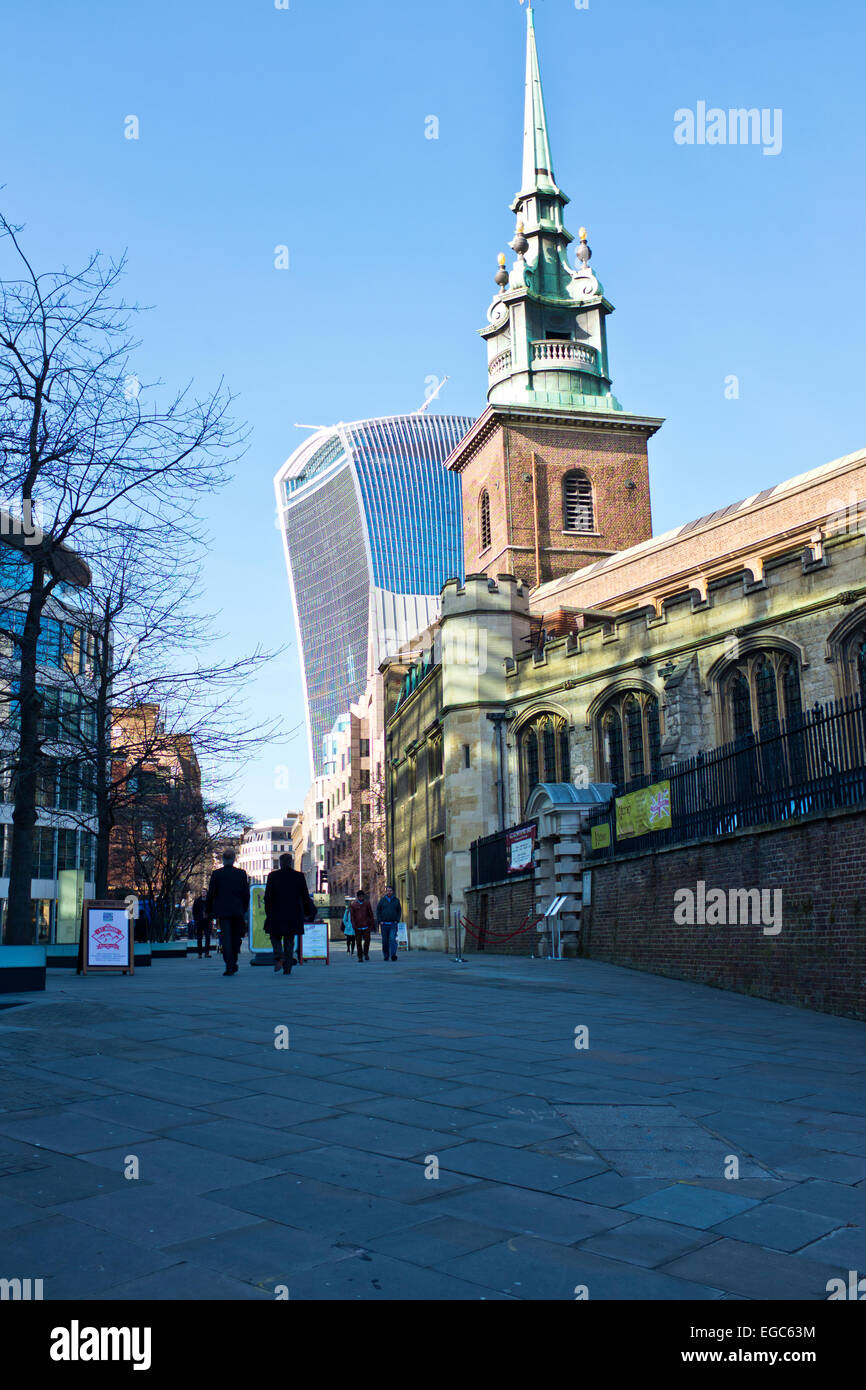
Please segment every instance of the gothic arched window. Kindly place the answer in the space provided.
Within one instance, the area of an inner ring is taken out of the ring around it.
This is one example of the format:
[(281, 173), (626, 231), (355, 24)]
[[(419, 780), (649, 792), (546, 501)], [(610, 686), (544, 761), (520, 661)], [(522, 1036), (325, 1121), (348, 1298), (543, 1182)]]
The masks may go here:
[(565, 531), (580, 532), (594, 532), (594, 513), (592, 488), (589, 478), (582, 470), (573, 470), (566, 475), (563, 481), (563, 527)]
[(483, 553), (491, 544), (492, 535), (491, 526), (490, 497), (486, 489), (481, 494), (479, 506), (479, 524), (480, 548)]
[(736, 672), (729, 685), (729, 696), (731, 709), (732, 725), (731, 731), (734, 739), (740, 739), (749, 735), (752, 731), (751, 697), (748, 679), (742, 672)]
[(616, 695), (603, 706), (597, 721), (600, 780), (613, 783), (620, 787), (626, 783), (644, 775), (657, 776), (661, 770), (661, 727), (658, 697), (641, 690), (627, 690)]
[(783, 720), (788, 728), (802, 717), (802, 702), (798, 660), (792, 655), (782, 650), (766, 649), (750, 653), (724, 671), (720, 688), (723, 725), (722, 742), (738, 740), (751, 734), (767, 737), (779, 732)]
[(565, 719), (556, 715), (543, 713), (535, 716), (520, 729), (518, 736), (519, 761), (522, 804), (525, 805), (531, 790), (540, 782), (570, 782), (570, 760), (568, 728)]

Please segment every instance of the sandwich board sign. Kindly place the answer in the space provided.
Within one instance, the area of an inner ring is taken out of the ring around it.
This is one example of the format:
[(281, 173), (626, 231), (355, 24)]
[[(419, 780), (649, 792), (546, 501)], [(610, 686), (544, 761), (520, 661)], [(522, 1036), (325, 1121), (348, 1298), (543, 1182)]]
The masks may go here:
[(409, 941), (407, 924), (404, 922), (397, 923), (397, 945), (398, 949), (403, 948), (409, 950)]
[(124, 974), (134, 974), (134, 945), (133, 922), (124, 904), (118, 904), (117, 900), (98, 901), (89, 899), (83, 903), (82, 924), (79, 954), (79, 971), (84, 974), (100, 971), (120, 971)]
[(303, 935), (300, 939), (301, 947), (301, 958), (304, 962), (312, 960), (323, 960), (329, 964), (329, 930), (327, 922), (317, 921), (305, 923)]

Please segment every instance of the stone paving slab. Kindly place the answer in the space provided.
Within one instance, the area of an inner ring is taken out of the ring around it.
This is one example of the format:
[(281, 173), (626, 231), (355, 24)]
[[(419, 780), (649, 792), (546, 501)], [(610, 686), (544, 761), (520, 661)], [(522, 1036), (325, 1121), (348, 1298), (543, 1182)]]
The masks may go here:
[(252, 1217), (192, 1194), (127, 1180), (122, 1190), (56, 1205), (57, 1212), (106, 1231), (133, 1235), (139, 1244), (160, 1247), (178, 1240), (252, 1224)]
[(728, 1239), (720, 1239), (700, 1250), (690, 1253), (662, 1267), (664, 1273), (738, 1294), (750, 1299), (770, 1301), (780, 1300), (827, 1299), (828, 1265), (797, 1255), (791, 1255)]
[(708, 1229), (757, 1205), (757, 1199), (740, 1196), (736, 1191), (720, 1192), (702, 1188), (693, 1184), (679, 1183), (674, 1186), (635, 1199), (624, 1206), (625, 1211), (678, 1223), (688, 1227)]
[[(44, 1269), (47, 1273), (47, 1296), (76, 1297), (84, 1290), (107, 1289), (121, 1281), (165, 1267), (172, 1263), (171, 1259), (156, 1249), (126, 1238), (126, 1234), (94, 1229), (64, 1215), (43, 1215), (43, 1219), (28, 1225), (21, 1225), (3, 1233), (3, 1257), (8, 1267)], [(61, 1278), (68, 1293), (59, 1293)]]
[(715, 1225), (717, 1234), (741, 1241), (747, 1241), (784, 1252), (791, 1253), (807, 1247), (838, 1226), (835, 1218), (796, 1210), (780, 1204), (764, 1203)]
[(650, 1300), (717, 1299), (722, 1289), (708, 1289), (702, 1281), (696, 1282), (596, 1256), (583, 1250), (550, 1243), (530, 1236), (520, 1235), (506, 1242), (448, 1261), (438, 1267), (456, 1278), (470, 1280), (513, 1298), (550, 1301), (574, 1301), (582, 1289), (580, 1296), (595, 1299)]
[(282, 1165), (285, 1170), (360, 1192), (376, 1194), (387, 1193), (389, 1197), (400, 1202), (411, 1203), (430, 1200), (443, 1194), (476, 1187), (476, 1179), (439, 1169), (434, 1179), (425, 1175), (432, 1170), (423, 1158), (407, 1161), (376, 1154), (360, 1153), (356, 1149), (334, 1145), (283, 1156)]
[(653, 1269), (675, 1258), (712, 1242), (716, 1237), (696, 1229), (643, 1217), (638, 1218), (580, 1243), (581, 1250)]
[(213, 1193), (213, 1200), (235, 1209), (238, 1214), (247, 1212), (249, 1218), (266, 1219), (303, 1230), (332, 1234), (341, 1241), (362, 1242), (365, 1238), (417, 1222), (419, 1216), (412, 1206), (393, 1199), (357, 1191), (293, 1174), (287, 1174), (223, 1192)]
[(164, 1254), (181, 1262), (188, 1262), (249, 1283), (273, 1293), (277, 1285), (284, 1284), (296, 1273), (321, 1264), (351, 1258), (357, 1251), (357, 1247), (340, 1247), (333, 1238), (268, 1222), (262, 1222), (234, 1230), (166, 1246)]
[(463, 1279), (440, 1268), (425, 1268), (409, 1262), (395, 1260), (377, 1252), (369, 1251), (329, 1265), (320, 1265), (292, 1276), (288, 1283), (290, 1297), (293, 1301), (328, 1300), (353, 1301), (384, 1301), (407, 1300), (440, 1301), (500, 1301), (508, 1296), (504, 1293)]
[(132, 1144), (146, 1141), (150, 1136), (144, 1131), (125, 1124), (113, 1124), (87, 1115), (64, 1111), (29, 1119), (8, 1120), (0, 1119), (0, 1133), (52, 1151), (72, 1156), (119, 1144)]
[[(458, 967), (446, 956), (412, 952), (397, 971), (357, 970), (357, 961), (337, 955), (329, 967), (309, 963), (288, 982), (246, 964), (228, 981), (218, 960), (187, 962), (123, 979), (50, 972), (44, 996), (12, 996), (0, 1019), (0, 1228), (23, 1277), (44, 1277), (47, 1298), (270, 1299), (281, 1282), (295, 1299), (574, 1300), (576, 1284), (602, 1299), (824, 1299), (827, 1280), (866, 1266), (866, 1034), (861, 1024), (588, 961), (550, 962), (488, 956)], [(121, 1165), (131, 1152), (142, 1162), (139, 1180), (124, 1179)], [(588, 1025), (591, 1047), (578, 1053), (573, 1046), (576, 1023)], [(726, 1180), (721, 1162), (732, 1153), (740, 1158), (740, 1178)], [(289, 1026), (290, 1048), (274, 1048), (275, 1027)]]
[(589, 1236), (632, 1220), (629, 1214), (589, 1203), (542, 1192), (529, 1192), (521, 1188), (489, 1183), (470, 1191), (448, 1195), (431, 1202), (426, 1209), (429, 1214), (442, 1212), (464, 1219), (506, 1230), (510, 1236), (523, 1233), (570, 1245)]
[[(290, 1132), (265, 1126), (219, 1119), (207, 1119), (201, 1114), (197, 1123), (166, 1131), (164, 1137), (194, 1149), (203, 1149), (253, 1161), (265, 1161), (272, 1167), (282, 1166), (277, 1160), (287, 1155), (319, 1147), (316, 1141)], [(198, 1162), (206, 1166), (210, 1160), (200, 1154)]]
[(409, 1158), (450, 1149), (455, 1146), (462, 1146), (461, 1138), (458, 1134), (396, 1123), (379, 1117), (355, 1113), (322, 1120), (317, 1123), (297, 1127), (297, 1132), (324, 1144), (348, 1143), (355, 1149), (398, 1158)]

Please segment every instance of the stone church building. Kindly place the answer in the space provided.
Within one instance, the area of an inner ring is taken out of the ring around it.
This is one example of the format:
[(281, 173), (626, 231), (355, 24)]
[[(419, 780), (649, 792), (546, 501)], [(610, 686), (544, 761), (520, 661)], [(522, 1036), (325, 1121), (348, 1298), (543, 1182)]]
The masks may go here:
[[(462, 478), (466, 580), (443, 587), (440, 622), (414, 642), (411, 653), (384, 666), (390, 868), (415, 944), (454, 949), (460, 928), (465, 948), (588, 955), (857, 1016), (866, 1016), (864, 832), (866, 828), (866, 715), (866, 450), (831, 462), (656, 537), (651, 528), (648, 443), (663, 421), (625, 412), (613, 394), (605, 325), (612, 308), (594, 271), (584, 228), (572, 264), (563, 216), (568, 199), (555, 182), (530, 11), (523, 169), (510, 271), (502, 256), (487, 320), (488, 406), (446, 463)], [(605, 843), (592, 832), (631, 788), (669, 783), (676, 803), (686, 771), (701, 786), (703, 756), (719, 768), (737, 758), (739, 797), (718, 823), (693, 819), (693, 832)], [(774, 936), (753, 921), (686, 927), (674, 923), (674, 893), (710, 881), (723, 890), (783, 890), (786, 921)], [(508, 854), (529, 833), (534, 852), (515, 874)], [(555, 921), (541, 916), (557, 895), (566, 899)], [(755, 791), (775, 794), (752, 815)], [(743, 778), (745, 748), (758, 771)]]

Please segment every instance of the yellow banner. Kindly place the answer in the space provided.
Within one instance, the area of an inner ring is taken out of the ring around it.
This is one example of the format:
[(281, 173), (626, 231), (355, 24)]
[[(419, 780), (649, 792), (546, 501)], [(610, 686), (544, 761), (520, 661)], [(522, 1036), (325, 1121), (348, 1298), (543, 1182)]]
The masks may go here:
[(611, 842), (610, 827), (609, 822), (591, 827), (591, 846), (593, 850), (605, 848), (609, 848)]
[(616, 799), (616, 835), (619, 840), (641, 836), (651, 832), (671, 827), (670, 794), (670, 781), (664, 781)]
[(271, 940), (264, 931), (265, 917), (264, 897), (265, 889), (263, 885), (253, 885), (251, 889), (250, 917), (251, 925), (251, 951), (269, 951), (273, 948)]

